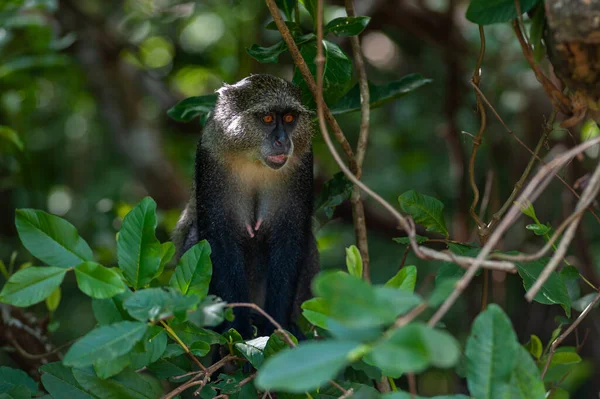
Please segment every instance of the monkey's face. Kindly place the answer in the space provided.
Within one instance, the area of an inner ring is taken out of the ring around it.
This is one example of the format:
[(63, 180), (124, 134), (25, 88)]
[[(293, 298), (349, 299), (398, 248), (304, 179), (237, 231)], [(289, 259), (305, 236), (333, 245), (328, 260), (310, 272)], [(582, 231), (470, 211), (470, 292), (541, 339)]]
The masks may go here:
[(260, 160), (268, 167), (276, 170), (282, 168), (293, 154), (294, 148), (292, 137), (298, 121), (298, 113), (289, 109), (274, 110), (256, 115), (259, 120), (259, 125), (263, 132), (262, 137), (263, 137), (260, 149)]

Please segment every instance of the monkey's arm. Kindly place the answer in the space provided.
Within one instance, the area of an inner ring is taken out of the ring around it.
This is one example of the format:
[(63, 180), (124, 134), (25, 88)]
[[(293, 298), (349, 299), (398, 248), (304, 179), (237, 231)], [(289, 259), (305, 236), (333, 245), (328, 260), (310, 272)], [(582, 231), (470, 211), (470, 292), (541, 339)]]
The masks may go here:
[(185, 252), (199, 241), (196, 205), (196, 194), (195, 183), (192, 189), (191, 197), (175, 227), (172, 234), (172, 240), (176, 249), (176, 260), (179, 260)]

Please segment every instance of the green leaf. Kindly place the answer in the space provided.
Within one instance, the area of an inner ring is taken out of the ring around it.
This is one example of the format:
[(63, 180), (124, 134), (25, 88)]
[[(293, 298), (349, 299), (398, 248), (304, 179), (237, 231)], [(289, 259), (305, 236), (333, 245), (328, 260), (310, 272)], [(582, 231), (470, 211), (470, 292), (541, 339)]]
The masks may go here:
[(532, 23), (530, 29), (530, 42), (533, 47), (534, 53), (534, 58), (536, 63), (538, 63), (542, 60), (546, 53), (546, 49), (544, 44), (542, 40), (545, 23), (545, 10), (542, 2), (535, 9), (533, 13)]
[[(594, 293), (590, 293), (582, 297), (576, 301), (572, 304), (573, 309), (577, 310), (577, 311), (581, 312), (595, 299), (598, 294)], [(597, 303), (593, 306), (596, 308), (599, 306), (600, 302), (595, 302)]]
[(54, 312), (58, 307), (60, 303), (61, 299), (61, 290), (59, 285), (46, 299), (46, 304), (47, 308), (50, 312)]
[(351, 247), (346, 248), (346, 263), (348, 271), (351, 275), (362, 278), (363, 266), (362, 259), (359, 249), (354, 245), (349, 246)]
[(262, 47), (255, 44), (245, 50), (252, 57), (258, 61), (262, 63), (277, 63), (279, 56), (283, 53), (287, 51), (287, 47), (284, 41), (282, 40), (271, 46), (267, 47)]
[[(335, 44), (323, 39), (323, 50), (325, 58), (325, 63), (323, 71), (323, 94), (326, 105), (331, 105), (337, 103), (346, 93), (350, 87), (352, 76), (352, 63), (345, 53)], [(292, 82), (302, 89), (302, 102), (311, 109), (315, 109), (316, 105), (308, 87), (297, 67), (295, 71)], [(316, 42), (308, 42), (300, 47), (301, 53), (312, 75), (316, 77), (316, 69), (315, 58), (317, 54), (316, 46)]]
[(398, 391), (396, 392), (392, 392), (384, 394), (379, 397), (382, 399), (471, 399), (470, 397), (463, 395), (458, 394), (456, 395), (444, 395), (432, 397), (423, 397), (418, 395), (413, 397), (410, 393), (402, 391)]
[(119, 274), (114, 269), (105, 267), (94, 262), (85, 262), (74, 268), (78, 286), (82, 292), (93, 298), (101, 299), (110, 298), (124, 291), (126, 287)]
[(61, 285), (67, 270), (63, 268), (46, 266), (48, 267), (29, 267), (19, 271), (10, 277), (0, 293), (0, 302), (2, 302), (21, 307), (26, 307), (40, 302), (52, 294), (55, 289)]
[(126, 310), (123, 307), (123, 301), (132, 294), (128, 289), (122, 293), (108, 299), (92, 299), (92, 308), (97, 322), (101, 325), (106, 325), (115, 323), (126, 320), (133, 320), (128, 314)]
[[(549, 278), (543, 285), (535, 297), (534, 301), (544, 304), (560, 304), (563, 308), (568, 318), (571, 314), (571, 303), (565, 283), (557, 272), (552, 272)], [(548, 258), (544, 258), (530, 262), (516, 262), (518, 272), (522, 279), (525, 290), (529, 290), (542, 272), (549, 260)]]
[(570, 395), (569, 392), (562, 388), (554, 386), (552, 392), (548, 398), (546, 399), (570, 399)]
[(352, 182), (345, 176), (343, 172), (338, 172), (329, 180), (325, 182), (319, 195), (315, 202), (315, 212), (322, 209), (325, 213), (328, 219), (332, 218), (336, 206), (338, 206), (351, 197), (353, 186)]
[(189, 122), (199, 116), (201, 125), (205, 125), (209, 115), (211, 113), (215, 106), (218, 96), (217, 94), (211, 94), (209, 95), (190, 97), (181, 101), (167, 111), (167, 115), (171, 118), (179, 122)]
[(18, 150), (23, 151), (24, 149), (24, 145), (16, 131), (15, 131), (9, 127), (0, 125), (0, 139), (3, 139), (13, 144)]
[(450, 278), (444, 278), (436, 281), (436, 285), (427, 302), (429, 307), (436, 308), (442, 304), (449, 296), (455, 288), (457, 283), (461, 279), (457, 278), (448, 277)]
[(138, 370), (158, 360), (162, 356), (166, 349), (168, 340), (166, 331), (162, 327), (156, 326), (150, 326), (143, 338), (136, 344), (130, 353), (131, 359), (131, 366), (134, 370)]
[(550, 367), (557, 365), (561, 365), (576, 364), (581, 362), (582, 360), (574, 348), (570, 347), (559, 347), (556, 351), (550, 362)]
[(88, 244), (79, 235), (75, 227), (68, 222), (56, 216), (38, 210), (26, 209), (17, 209), (15, 219), (16, 227), (20, 238), (23, 244), (32, 255), (49, 265), (58, 267), (67, 268), (73, 267), (85, 261), (93, 260), (93, 254)]
[(301, 306), (303, 310), (303, 316), (312, 324), (321, 328), (328, 329), (327, 322), (329, 311), (324, 299), (322, 298), (311, 298), (303, 303)]
[(219, 298), (213, 295), (209, 295), (202, 300), (195, 311), (189, 314), (188, 315), (189, 321), (199, 327), (215, 327), (222, 323), (226, 317), (226, 312), (231, 309), (226, 308), (226, 302)]
[(263, 352), (268, 341), (270, 337), (266, 336), (263, 336), (244, 342), (234, 344), (235, 348), (253, 365), (257, 370), (263, 363), (265, 356)]
[(62, 54), (44, 54), (40, 55), (26, 55), (14, 57), (9, 59), (5, 59), (0, 67), (0, 79), (4, 79), (7, 76), (13, 73), (29, 70), (35, 68), (46, 68), (67, 66), (67, 65), (71, 64), (72, 58)]
[(535, 335), (531, 334), (530, 336), (530, 340), (526, 346), (526, 348), (529, 352), (533, 356), (537, 359), (540, 359), (541, 356), (543, 351), (543, 346), (541, 340)]
[(38, 391), (38, 385), (25, 371), (4, 366), (0, 366), (0, 392), (6, 392), (15, 387), (20, 386), (24, 386), (30, 394), (30, 396), (36, 394)]
[(408, 265), (410, 266), (405, 266), (398, 271), (396, 275), (386, 282), (385, 286), (399, 289), (410, 293), (414, 292), (414, 290), (417, 278), (417, 271), (416, 266), (412, 265)]
[(311, 16), (314, 22), (318, 19), (316, 17), (317, 15), (317, 1), (319, 0), (299, 0), (302, 5), (304, 6)]
[[(265, 358), (268, 358), (285, 349), (289, 348), (289, 344), (280, 337), (279, 333), (275, 332), (269, 338), (263, 350)], [(291, 340), (297, 345), (298, 341), (296, 337), (292, 334), (288, 332)]]
[(478, 399), (499, 398), (505, 398), (510, 389), (510, 383), (518, 354), (519, 346), (516, 335), (509, 319), (500, 307), (491, 303), (486, 310), (480, 313), (473, 323), (471, 334), (466, 342), (467, 372), (467, 382), (469, 390), (472, 396)]
[(118, 374), (128, 367), (131, 362), (131, 357), (128, 353), (114, 359), (109, 362), (103, 361), (99, 361), (94, 363), (93, 367), (96, 374), (100, 379), (107, 379)]
[[(286, 25), (294, 37), (302, 34), (302, 31), (300, 27), (296, 22), (288, 21), (284, 21)], [(272, 21), (263, 27), (267, 30), (271, 30), (278, 31), (277, 25), (276, 25), (275, 21)]]
[(350, 361), (350, 353), (360, 345), (354, 342), (334, 341), (313, 341), (299, 345), (293, 349), (287, 349), (266, 360), (256, 379), (256, 384), (259, 389), (296, 393), (301, 393), (315, 389), (336, 376)]
[(574, 266), (566, 266), (560, 270), (559, 274), (564, 283), (567, 288), (570, 300), (572, 301), (572, 307), (575, 301), (581, 298), (581, 292), (580, 288), (579, 283), (581, 276), (578, 269)]
[(534, 220), (538, 220), (532, 203), (528, 200), (524, 200), (523, 203), (519, 204), (521, 212), (527, 216), (528, 216)]
[(371, 18), (366, 16), (358, 16), (356, 17), (342, 17), (336, 18), (331, 21), (326, 25), (324, 29), (324, 33), (333, 33), (338, 36), (356, 36), (360, 34), (366, 27), (370, 21)]
[(103, 380), (97, 377), (91, 367), (72, 370), (73, 374), (78, 383), (86, 389), (87, 391), (97, 393), (101, 399), (159, 399), (163, 394), (160, 382), (148, 375), (141, 374), (129, 369), (125, 369), (122, 373), (108, 379)]
[(388, 338), (376, 344), (364, 359), (367, 363), (380, 368), (385, 375), (397, 377), (406, 372), (420, 372), (431, 366), (446, 368), (453, 366), (459, 361), (460, 349), (458, 344), (454, 338), (446, 332), (433, 329), (420, 322), (414, 322), (406, 326), (395, 330)]
[(123, 306), (132, 317), (141, 321), (149, 321), (153, 322), (170, 317), (174, 315), (178, 317), (185, 318), (186, 312), (194, 309), (200, 300), (197, 296), (193, 296), (187, 297), (174, 289), (169, 287), (163, 288), (150, 288), (137, 291), (130, 296), (123, 302)]
[(293, 20), (294, 9), (296, 2), (296, 0), (276, 0), (276, 3), (279, 9), (283, 12), (287, 19), (289, 21)]
[(71, 370), (72, 369), (66, 367), (59, 362), (55, 362), (41, 366), (39, 371), (42, 373), (41, 378), (42, 383), (46, 391), (51, 394), (54, 398), (85, 399), (94, 399), (97, 398), (87, 393), (75, 379)]
[(161, 259), (160, 266), (157, 272), (153, 278), (157, 278), (163, 274), (166, 265), (172, 258), (175, 254), (176, 250), (174, 243), (169, 241), (161, 244)]
[(161, 259), (161, 246), (155, 236), (155, 231), (157, 223), (156, 216), (156, 203), (151, 198), (146, 197), (131, 210), (124, 218), (117, 242), (117, 251), (119, 267), (123, 270), (125, 278), (134, 289), (138, 289), (149, 283), (156, 274), (160, 267)]
[(347, 327), (354, 328), (365, 328), (379, 326), (393, 322), (397, 316), (410, 310), (420, 302), (420, 298), (414, 294), (393, 288), (382, 286), (372, 286), (361, 279), (342, 272), (325, 272), (317, 276), (313, 281), (313, 290), (317, 296), (322, 297), (327, 313), (331, 317)]
[(212, 276), (211, 249), (208, 241), (202, 240), (189, 249), (180, 259), (169, 283), (173, 287), (177, 289), (186, 295), (196, 295), (201, 298), (205, 298), (208, 293), (209, 284)]
[(551, 226), (542, 224), (540, 224), (534, 223), (536, 224), (532, 224), (526, 225), (526, 229), (533, 231), (535, 235), (539, 236), (543, 236), (549, 233), (551, 229)]
[(99, 327), (91, 331), (73, 345), (66, 354), (63, 363), (68, 366), (80, 367), (84, 367), (100, 361), (110, 361), (129, 352), (136, 342), (141, 339), (148, 327), (146, 323), (125, 321), (113, 324)]
[[(471, 0), (470, 4), (467, 10), (466, 16), (468, 20), (476, 24), (485, 25), (508, 22), (518, 16), (514, 0)], [(521, 12), (524, 13), (532, 9), (540, 0), (520, 0)]]
[(224, 338), (219, 334), (211, 330), (199, 328), (189, 323), (183, 323), (181, 324), (173, 325), (172, 328), (183, 342), (188, 346), (191, 346), (195, 343), (199, 341), (205, 342), (209, 344), (225, 344), (226, 342)]
[(544, 384), (541, 378), (540, 372), (537, 366), (525, 348), (519, 346), (517, 350), (517, 357), (515, 365), (509, 385), (511, 393), (510, 398), (515, 399), (543, 399), (546, 397)]
[[(425, 85), (433, 81), (428, 79), (419, 74), (411, 74), (405, 76), (399, 80), (380, 85), (369, 82), (370, 104), (370, 108), (376, 108), (393, 100), (400, 98)], [(336, 103), (330, 107), (333, 114), (338, 115), (358, 111), (360, 110), (360, 89), (357, 83)]]
[(445, 223), (443, 212), (444, 204), (435, 198), (421, 194), (413, 190), (411, 190), (401, 194), (398, 200), (403, 211), (413, 217), (416, 223), (420, 224), (426, 227), (427, 231), (431, 231), (440, 233), (447, 237), (449, 236)]
[[(409, 245), (410, 243), (410, 238), (408, 237), (396, 237), (398, 238), (393, 238), (393, 241), (400, 244)], [(429, 238), (427, 237), (422, 236), (418, 235), (415, 235), (415, 239), (418, 244), (424, 243), (425, 242), (429, 240)]]
[(7, 391), (2, 393), (0, 393), (0, 399), (30, 399), (31, 397), (31, 393), (26, 386), (20, 385), (18, 385), (11, 388)]

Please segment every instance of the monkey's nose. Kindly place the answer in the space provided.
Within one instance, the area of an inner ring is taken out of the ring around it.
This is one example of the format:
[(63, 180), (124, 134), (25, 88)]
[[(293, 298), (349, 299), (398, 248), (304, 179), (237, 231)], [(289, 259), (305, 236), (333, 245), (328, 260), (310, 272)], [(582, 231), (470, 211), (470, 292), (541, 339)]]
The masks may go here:
[(277, 139), (275, 139), (274, 142), (274, 146), (278, 148), (282, 147), (284, 145)]

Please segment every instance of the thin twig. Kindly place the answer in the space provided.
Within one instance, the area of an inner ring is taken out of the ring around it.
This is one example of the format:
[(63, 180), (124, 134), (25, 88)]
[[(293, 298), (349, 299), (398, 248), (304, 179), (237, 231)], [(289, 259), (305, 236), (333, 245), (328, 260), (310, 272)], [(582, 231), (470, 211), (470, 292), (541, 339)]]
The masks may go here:
[(592, 309), (600, 300), (600, 292), (594, 298), (571, 325), (558, 337), (552, 342), (548, 356), (543, 371), (541, 375), (542, 379), (543, 379), (549, 367), (551, 361), (556, 349), (564, 340), (582, 321)]
[(180, 339), (176, 333), (165, 321), (161, 320), (160, 322), (163, 327), (172, 338), (183, 348), (186, 353), (202, 371), (206, 372), (206, 368), (196, 357), (190, 350), (184, 342)]
[[(564, 257), (569, 246), (575, 235), (576, 230), (584, 214), (580, 214), (576, 216), (567, 229), (559, 245), (554, 254), (526, 295), (526, 299), (531, 302), (551, 274)], [(585, 209), (587, 201), (593, 201), (600, 189), (600, 162), (596, 168), (588, 184), (582, 194), (581, 199), (575, 208), (575, 212)]]
[(479, 213), (479, 219), (483, 219), (490, 201), (493, 184), (494, 178), (494, 174), (493, 170), (489, 170), (487, 174), (485, 187), (484, 190), (484, 194), (481, 203)]
[(507, 213), (496, 229), (490, 236), (473, 263), (462, 278), (458, 281), (454, 290), (438, 310), (427, 323), (431, 326), (435, 326), (449, 310), (471, 281), (481, 266), (482, 262), (491, 252), (495, 247), (504, 233), (521, 214), (520, 208), (528, 201), (533, 202), (540, 195), (542, 190), (549, 184), (552, 174), (566, 163), (573, 157), (600, 141), (600, 137), (587, 141), (577, 146), (558, 157), (541, 168), (533, 178)]
[(257, 305), (253, 303), (230, 303), (225, 306), (230, 308), (237, 307), (241, 307), (250, 308), (257, 311), (276, 327), (276, 329), (281, 335), (282, 333), (283, 338), (290, 347), (295, 347), (295, 344), (289, 335), (276, 320), (261, 308)]
[(409, 390), (411, 399), (415, 399), (417, 394), (416, 380), (415, 375), (414, 373), (407, 373), (407, 377), (409, 386)]
[[(477, 109), (480, 116), (480, 126), (477, 134), (473, 139), (473, 145), (468, 168), (469, 176), (469, 180), (473, 193), (473, 200), (469, 209), (469, 213), (478, 226), (480, 236), (486, 235), (485, 228), (485, 224), (478, 216), (475, 209), (479, 200), (479, 190), (475, 181), (474, 170), (476, 157), (478, 149), (481, 144), (483, 135), (487, 125), (487, 120), (486, 111), (481, 98), (477, 91), (476, 92)], [(478, 87), (481, 80), (481, 68), (486, 46), (484, 30), (482, 25), (479, 25), (480, 43), (480, 51), (476, 66), (472, 76), (471, 83), (474, 87)]]

